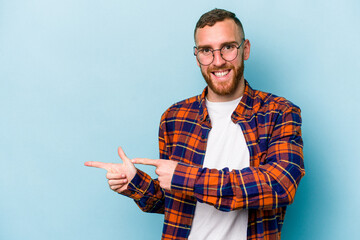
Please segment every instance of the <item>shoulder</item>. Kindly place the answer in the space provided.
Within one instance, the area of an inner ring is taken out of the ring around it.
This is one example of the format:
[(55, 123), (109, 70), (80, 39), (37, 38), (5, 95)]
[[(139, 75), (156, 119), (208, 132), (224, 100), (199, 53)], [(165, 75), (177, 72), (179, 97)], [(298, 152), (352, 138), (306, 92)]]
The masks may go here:
[(175, 119), (184, 119), (195, 120), (197, 117), (199, 112), (200, 106), (200, 101), (201, 97), (202, 96), (198, 95), (183, 100), (176, 103), (172, 105), (163, 113), (161, 118), (161, 122), (167, 121)]
[(275, 112), (282, 113), (287, 111), (298, 112), (300, 115), (300, 108), (296, 105), (290, 101), (283, 97), (278, 96), (274, 94), (261, 91), (257, 90), (253, 90), (253, 110), (256, 112)]

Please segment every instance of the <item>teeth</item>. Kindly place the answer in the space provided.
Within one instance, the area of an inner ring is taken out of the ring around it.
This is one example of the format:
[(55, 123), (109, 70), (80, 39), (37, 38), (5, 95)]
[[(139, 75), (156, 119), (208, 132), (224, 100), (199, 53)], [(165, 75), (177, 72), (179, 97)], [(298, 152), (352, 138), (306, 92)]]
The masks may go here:
[(214, 75), (217, 77), (222, 77), (228, 74), (229, 73), (229, 69), (228, 71), (218, 72), (214, 72)]

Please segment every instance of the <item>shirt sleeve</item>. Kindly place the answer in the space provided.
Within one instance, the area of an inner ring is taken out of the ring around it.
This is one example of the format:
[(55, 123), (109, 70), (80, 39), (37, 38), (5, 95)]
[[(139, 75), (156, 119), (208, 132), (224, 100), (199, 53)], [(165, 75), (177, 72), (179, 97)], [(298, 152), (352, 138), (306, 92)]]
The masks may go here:
[(305, 174), (303, 162), (303, 145), (301, 135), (301, 121), (300, 110), (296, 107), (288, 107), (276, 121), (274, 128), (268, 143), (268, 148), (265, 156), (264, 164), (257, 167), (249, 167), (238, 170), (234, 170), (230, 171), (226, 168), (220, 170), (214, 169), (203, 168), (183, 163), (178, 163), (172, 181), (171, 189), (174, 191), (180, 191), (185, 194), (194, 196), (198, 201), (212, 205), (216, 208), (223, 211), (229, 211), (237, 209), (262, 209), (264, 210), (273, 209), (291, 204), (294, 200), (295, 193), (301, 178)]
[[(164, 206), (165, 190), (161, 188), (158, 179), (153, 179), (147, 174), (137, 168), (137, 172), (135, 176), (129, 184), (127, 189), (121, 193), (121, 194), (129, 197), (133, 199), (142, 211), (148, 212), (159, 213), (164, 213)], [(160, 159), (168, 159), (166, 150), (166, 146), (164, 137), (164, 133), (160, 124), (159, 135), (159, 141)]]

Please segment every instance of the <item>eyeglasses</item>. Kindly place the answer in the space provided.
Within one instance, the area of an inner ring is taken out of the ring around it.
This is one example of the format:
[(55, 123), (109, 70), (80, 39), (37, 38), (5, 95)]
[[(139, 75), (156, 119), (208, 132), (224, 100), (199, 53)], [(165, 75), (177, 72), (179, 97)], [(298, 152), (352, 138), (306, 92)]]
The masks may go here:
[(224, 45), (222, 48), (218, 49), (204, 48), (200, 48), (198, 49), (195, 45), (194, 50), (194, 54), (201, 65), (205, 65), (206, 66), (211, 64), (214, 60), (214, 52), (216, 51), (220, 51), (220, 54), (222, 58), (226, 61), (230, 61), (234, 60), (237, 56), (238, 54), (238, 50), (242, 45), (246, 39), (242, 39), (242, 41), (239, 47), (237, 43), (231, 43)]

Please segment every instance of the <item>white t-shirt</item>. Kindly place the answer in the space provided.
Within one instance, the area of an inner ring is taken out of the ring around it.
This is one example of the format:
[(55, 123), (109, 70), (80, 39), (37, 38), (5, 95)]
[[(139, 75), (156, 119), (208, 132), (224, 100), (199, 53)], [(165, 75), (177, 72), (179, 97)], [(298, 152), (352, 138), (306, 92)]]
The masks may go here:
[[(239, 170), (249, 166), (249, 162), (250, 156), (243, 133), (240, 126), (232, 122), (231, 116), (241, 99), (242, 98), (227, 102), (210, 102), (206, 99), (206, 104), (210, 118), (212, 127), (209, 134), (203, 167), (219, 170), (228, 167), (230, 171), (234, 169)], [(190, 235), (188, 239), (195, 240), (200, 240), (204, 239), (209, 240), (230, 240), (234, 239), (238, 240), (247, 239), (248, 210), (236, 210), (228, 212), (221, 211), (208, 204), (197, 202)]]

